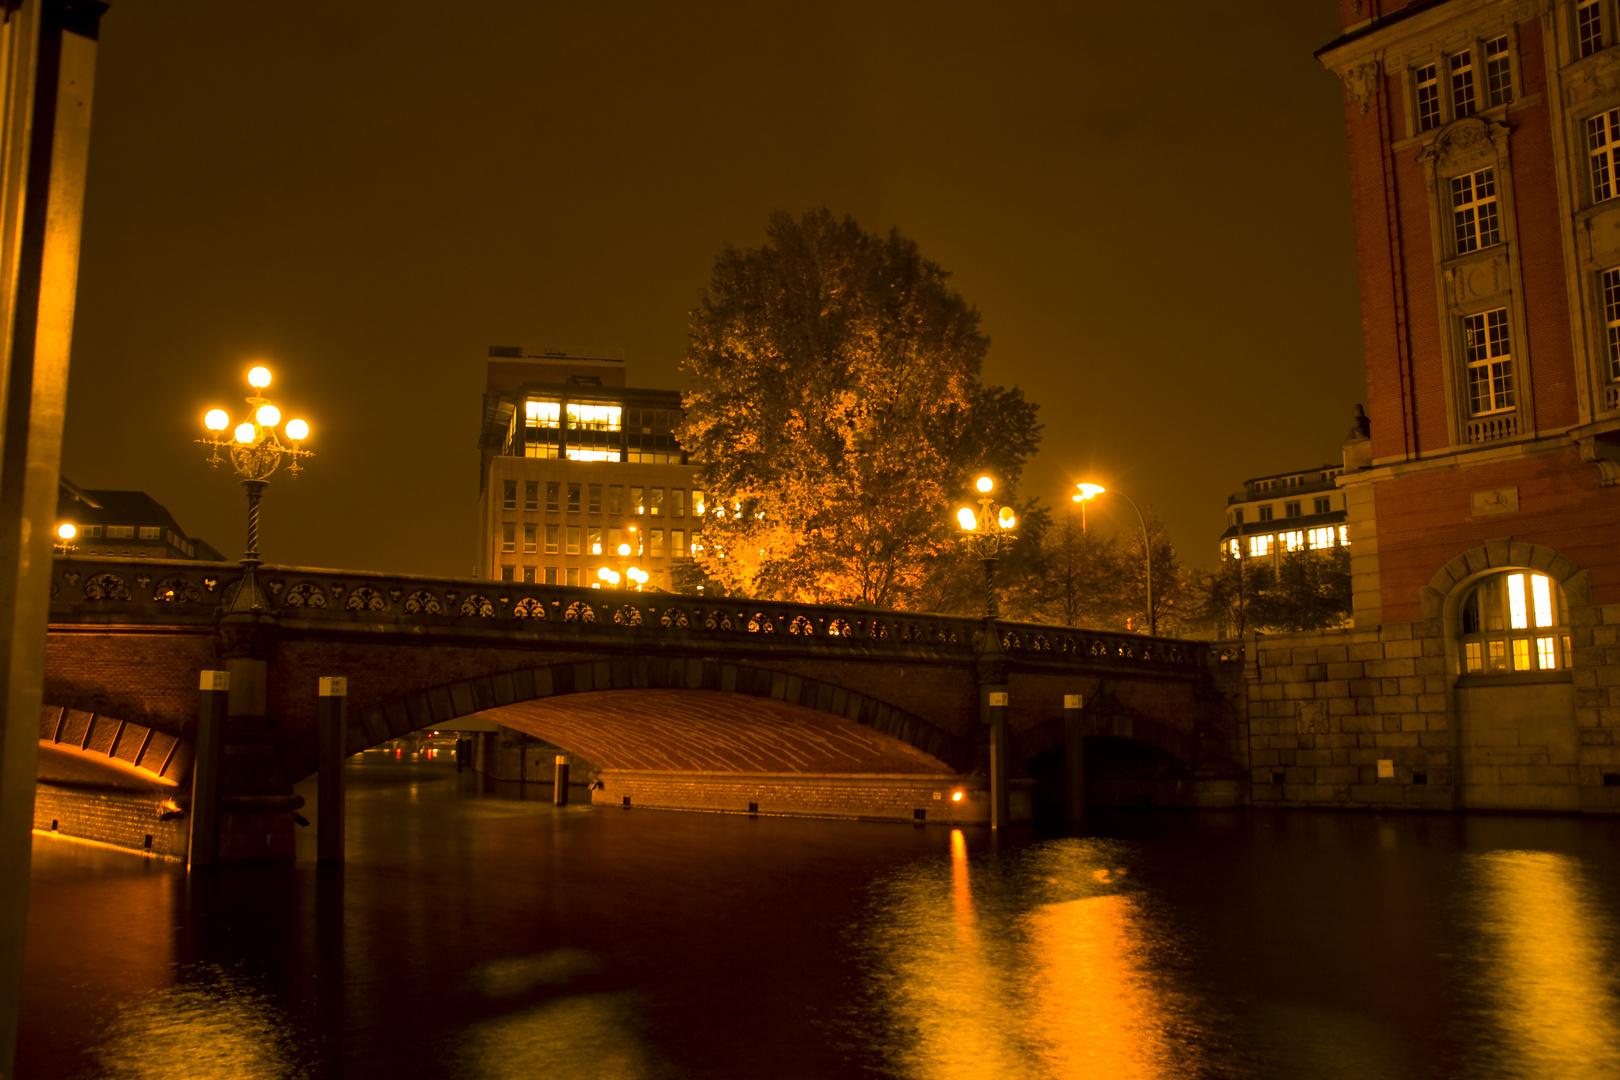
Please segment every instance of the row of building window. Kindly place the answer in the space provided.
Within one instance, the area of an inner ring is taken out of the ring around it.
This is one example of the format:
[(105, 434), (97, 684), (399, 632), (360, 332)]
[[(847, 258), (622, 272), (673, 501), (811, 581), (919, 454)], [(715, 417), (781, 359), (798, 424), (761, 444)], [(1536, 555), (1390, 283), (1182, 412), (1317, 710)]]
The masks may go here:
[(1546, 575), (1517, 571), (1486, 578), (1466, 598), (1460, 611), (1459, 628), (1464, 673), (1483, 674), (1561, 669), (1572, 666), (1566, 598)]
[[(682, 518), (687, 514), (687, 493), (685, 488), (667, 488), (659, 487), (629, 486), (629, 503), (625, 503), (625, 485), (610, 485), (556, 482), (545, 482), (545, 511), (556, 514), (565, 506), (568, 513), (602, 513), (605, 505), (609, 515), (625, 514)], [(540, 481), (523, 481), (523, 510), (536, 512), (540, 506)], [(519, 480), (504, 480), (503, 485), (503, 509), (518, 510)], [(691, 493), (691, 511), (694, 516), (702, 516), (706, 510), (704, 491), (695, 489)]]
[(631, 555), (660, 558), (670, 555), (680, 557), (699, 550), (697, 535), (693, 532), (690, 553), (687, 544), (687, 530), (668, 529), (668, 548), (666, 552), (666, 530), (662, 528), (640, 529), (636, 527), (565, 526), (506, 522), (502, 524), (501, 552), (514, 554), (518, 549), (520, 527), (522, 553), (539, 553), (542, 549), (547, 554), (616, 554), (621, 546), (629, 545)]
[(1324, 470), (1318, 474), (1305, 473), (1282, 477), (1271, 478), (1253, 483), (1253, 490), (1257, 492), (1331, 481), (1343, 473), (1343, 468)]
[[(1295, 518), (1303, 516), (1302, 509), (1302, 501), (1288, 501), (1284, 503), (1285, 518)], [(1324, 496), (1313, 499), (1313, 514), (1331, 513), (1331, 498)], [(1274, 505), (1269, 503), (1258, 506), (1258, 520), (1263, 522), (1274, 520)], [(1240, 508), (1233, 511), (1231, 524), (1244, 525), (1244, 510)]]
[[(86, 525), (79, 529), (79, 537), (86, 539), (98, 538), (165, 542), (190, 557), (195, 556), (195, 545), (173, 531), (160, 526)], [(111, 555), (110, 549), (106, 554)]]
[[(587, 585), (593, 588), (604, 587), (599, 575), (600, 567), (537, 567), (531, 566), (517, 567), (506, 565), (500, 568), (500, 580), (504, 582), (520, 581), (530, 584), (564, 585), (575, 586)], [(647, 581), (637, 589), (660, 590), (664, 589), (665, 573), (661, 570), (649, 570)]]
[[(1257, 535), (1246, 538), (1249, 557), (1267, 556), (1279, 552), (1297, 552), (1307, 550), (1321, 550), (1337, 546), (1349, 546), (1347, 525), (1318, 527), (1308, 530), (1292, 530), (1270, 535)], [(1238, 538), (1227, 540), (1226, 551), (1235, 558), (1244, 555)]]
[(596, 405), (585, 403), (563, 403), (557, 400), (528, 399), (525, 409), (526, 426), (535, 428), (617, 432), (621, 430), (645, 434), (669, 433), (680, 416), (679, 411), (652, 409), (625, 409), (618, 405)]
[[(1474, 115), (1478, 109), (1474, 49), (1465, 49), (1414, 69), (1412, 73), (1417, 124), (1419, 132), (1435, 129), (1448, 120)], [(1510, 43), (1506, 34), (1481, 43), (1479, 50), (1484, 62), (1486, 108), (1509, 104), (1514, 100)], [(1446, 77), (1449, 94), (1443, 97), (1441, 86), (1442, 71)]]

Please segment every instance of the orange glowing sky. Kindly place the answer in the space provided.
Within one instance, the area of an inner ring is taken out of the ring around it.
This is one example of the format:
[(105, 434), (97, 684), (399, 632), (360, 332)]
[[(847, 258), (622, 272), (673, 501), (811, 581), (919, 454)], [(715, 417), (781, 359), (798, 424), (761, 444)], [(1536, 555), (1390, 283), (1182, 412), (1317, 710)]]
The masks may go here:
[(1188, 0), (1159, 4), (568, 4), (497, 0), (449, 11), (441, 5), (249, 4), (116, 2), (103, 21), (64, 473), (83, 487), (146, 489), (188, 528), (234, 557), (242, 546), (242, 496), (227, 474), (208, 472), (192, 439), (208, 406), (240, 410), (249, 361), (270, 361), (283, 413), (311, 418), (317, 457), (303, 477), (271, 486), (261, 542), (270, 561), (466, 576), (475, 565), (476, 441), (485, 346), (495, 343), (606, 345), (627, 350), (634, 384), (676, 388), (687, 319), (722, 244), (757, 245), (769, 211), (826, 205), (876, 231), (896, 226), (953, 274), (993, 341), (986, 381), (1019, 384), (1041, 406), (1046, 438), (1025, 484), (1052, 505), (1089, 477), (1162, 513), (1188, 561), (1210, 561), (1226, 497), (1244, 477), (1331, 462), (1364, 389), (1339, 83), (1310, 56), (1338, 32), (1331, 0), (1216, 5)]

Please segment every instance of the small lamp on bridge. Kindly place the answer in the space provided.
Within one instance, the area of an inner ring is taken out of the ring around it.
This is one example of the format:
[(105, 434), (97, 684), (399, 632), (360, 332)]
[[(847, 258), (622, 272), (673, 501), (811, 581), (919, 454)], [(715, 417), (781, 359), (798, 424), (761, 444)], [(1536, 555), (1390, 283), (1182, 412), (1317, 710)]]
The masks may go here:
[(56, 539), (53, 543), (53, 548), (56, 554), (67, 554), (77, 550), (77, 545), (72, 542), (75, 538), (77, 533), (76, 526), (70, 522), (61, 522), (56, 529)]

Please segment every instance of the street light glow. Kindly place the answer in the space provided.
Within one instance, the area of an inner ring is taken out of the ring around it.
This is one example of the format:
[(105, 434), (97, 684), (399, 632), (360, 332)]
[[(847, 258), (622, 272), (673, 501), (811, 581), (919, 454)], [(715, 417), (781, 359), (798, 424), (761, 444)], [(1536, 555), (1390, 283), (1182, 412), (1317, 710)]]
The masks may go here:
[(71, 522), (62, 522), (57, 529), (57, 534), (60, 539), (64, 541), (71, 541), (76, 535), (76, 528)]
[(1016, 518), (1013, 509), (1008, 506), (1003, 506), (999, 509), (998, 518), (998, 522), (1001, 529), (1011, 529), (1015, 527), (1016, 523)]
[(256, 435), (255, 429), (253, 424), (244, 422), (236, 427), (234, 435), (237, 442), (244, 445), (248, 445), (254, 442)]
[(1106, 492), (1107, 489), (1099, 485), (1088, 483), (1081, 483), (1076, 485), (1081, 493), (1072, 497), (1073, 501), (1080, 502), (1086, 501)]
[(223, 409), (212, 409), (205, 416), (205, 425), (209, 430), (218, 431), (224, 431), (229, 425), (229, 416)]
[(631, 550), (630, 545), (626, 543), (621, 543), (617, 550), (618, 556), (625, 557), (631, 554)]
[(281, 415), (278, 409), (274, 405), (266, 404), (257, 409), (256, 418), (259, 425), (270, 428), (274, 428), (280, 423)]
[(962, 507), (957, 512), (957, 519), (962, 530), (971, 532), (977, 528), (977, 518), (973, 511), (967, 507)]
[(978, 477), (976, 484), (976, 489), (982, 493), (988, 493), (992, 491), (994, 487), (994, 481), (989, 475)]
[(309, 426), (305, 420), (295, 418), (287, 423), (285, 430), (289, 438), (295, 441), (301, 441), (309, 436)]
[(268, 387), (272, 379), (269, 369), (263, 366), (256, 366), (248, 373), (248, 380), (251, 385), (260, 388)]

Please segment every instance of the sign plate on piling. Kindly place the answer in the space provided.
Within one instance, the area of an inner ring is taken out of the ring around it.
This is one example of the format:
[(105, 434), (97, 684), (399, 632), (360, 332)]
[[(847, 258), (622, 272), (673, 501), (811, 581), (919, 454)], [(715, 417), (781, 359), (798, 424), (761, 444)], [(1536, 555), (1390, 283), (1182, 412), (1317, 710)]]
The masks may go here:
[(1009, 694), (1006, 692), (991, 692), (989, 695), (989, 705), (993, 707), (1004, 707), (1008, 705), (1009, 701)]
[(346, 677), (319, 677), (319, 697), (346, 697)]
[(1082, 695), (1076, 694), (1068, 694), (1064, 696), (1064, 709), (1079, 709), (1083, 707), (1083, 699)]
[(217, 671), (203, 670), (200, 676), (200, 689), (206, 691), (229, 691), (229, 673), (225, 671)]

